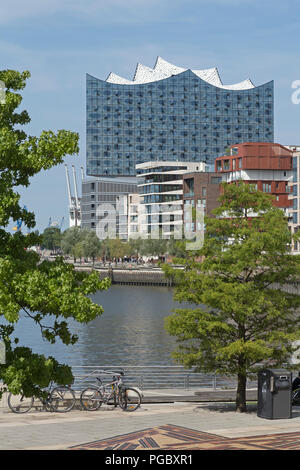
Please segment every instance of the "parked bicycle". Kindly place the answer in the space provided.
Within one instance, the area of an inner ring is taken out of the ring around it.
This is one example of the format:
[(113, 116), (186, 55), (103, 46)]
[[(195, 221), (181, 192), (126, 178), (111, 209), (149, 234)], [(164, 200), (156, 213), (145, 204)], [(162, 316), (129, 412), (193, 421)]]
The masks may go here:
[[(68, 386), (57, 386), (53, 388), (52, 382), (48, 390), (48, 394), (45, 399), (38, 397), (41, 403), (44, 410), (54, 412), (69, 412), (74, 408), (76, 400), (74, 391)], [(8, 405), (11, 411), (15, 413), (27, 413), (33, 408), (36, 397), (26, 397), (24, 393), (21, 393), (17, 395), (10, 393), (8, 396)]]
[(298, 388), (294, 390), (292, 392), (292, 406), (300, 406), (300, 388)]
[[(88, 411), (97, 411), (103, 403), (108, 404), (113, 402), (114, 407), (120, 406), (123, 411), (133, 412), (141, 405), (141, 394), (134, 388), (126, 386), (123, 382), (124, 371), (119, 371), (118, 373), (112, 372), (115, 374), (111, 382), (104, 384), (100, 377), (95, 377), (99, 383), (99, 386), (89, 386), (81, 392), (80, 401), (83, 408)], [(105, 373), (109, 373), (106, 370)]]

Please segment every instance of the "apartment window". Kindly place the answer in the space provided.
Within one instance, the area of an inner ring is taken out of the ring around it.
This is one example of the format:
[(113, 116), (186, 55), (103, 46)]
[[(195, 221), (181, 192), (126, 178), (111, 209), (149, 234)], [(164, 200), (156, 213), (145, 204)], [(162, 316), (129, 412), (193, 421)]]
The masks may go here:
[(206, 196), (206, 187), (202, 187), (202, 196)]
[(222, 178), (220, 177), (211, 177), (211, 181), (210, 179), (211, 184), (220, 184), (222, 180)]
[(223, 170), (228, 170), (230, 169), (229, 160), (224, 160), (223, 165)]
[[(194, 179), (190, 178), (192, 179), (186, 179), (185, 182), (187, 188), (186, 195), (191, 196), (195, 195), (194, 194)], [(180, 189), (179, 187), (178, 189)]]
[(271, 192), (271, 184), (269, 183), (263, 183), (263, 192)]

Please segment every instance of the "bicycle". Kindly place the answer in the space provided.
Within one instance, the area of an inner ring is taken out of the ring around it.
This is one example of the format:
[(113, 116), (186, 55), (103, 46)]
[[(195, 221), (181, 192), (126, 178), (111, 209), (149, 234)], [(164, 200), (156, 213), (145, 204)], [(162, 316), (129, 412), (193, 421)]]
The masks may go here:
[(120, 406), (123, 411), (133, 412), (141, 405), (141, 394), (134, 388), (126, 386), (123, 382), (122, 376), (124, 376), (124, 372), (120, 371), (118, 376), (113, 376), (113, 381), (103, 385), (101, 377), (95, 377), (101, 384), (98, 386), (89, 386), (81, 392), (80, 398), (80, 402), (83, 408), (88, 411), (97, 411), (103, 403), (108, 404), (113, 398), (114, 407)]
[[(70, 387), (66, 386), (57, 386), (52, 389), (52, 382), (48, 390), (48, 394), (45, 399), (37, 397), (40, 401), (43, 407), (46, 411), (57, 412), (61, 413), (70, 411), (74, 408), (76, 400), (74, 391)], [(26, 397), (23, 392), (15, 396), (12, 392), (8, 396), (8, 405), (11, 411), (15, 413), (27, 413), (33, 408), (35, 399), (36, 397)]]
[(292, 390), (292, 396), (291, 398), (292, 402), (292, 406), (298, 406), (296, 405), (300, 406), (300, 388), (296, 388), (295, 390)]

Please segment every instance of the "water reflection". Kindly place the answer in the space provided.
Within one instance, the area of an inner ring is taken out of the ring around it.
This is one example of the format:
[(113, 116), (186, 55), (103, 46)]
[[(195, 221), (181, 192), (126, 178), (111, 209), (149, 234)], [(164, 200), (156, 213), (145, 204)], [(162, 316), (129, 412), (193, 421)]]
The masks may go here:
[(115, 285), (105, 292), (99, 292), (92, 296), (93, 300), (104, 307), (103, 315), (86, 325), (79, 324), (74, 321), (70, 321), (71, 331), (79, 335), (79, 340), (76, 344), (67, 347), (58, 341), (54, 346), (42, 339), (39, 327), (33, 324), (32, 320), (23, 317), (16, 329), (16, 336), (20, 338), (20, 344), (26, 345), (32, 348), (34, 352), (52, 356), (61, 362), (73, 365), (161, 365), (174, 364), (171, 358), (171, 352), (175, 346), (175, 339), (169, 336), (164, 329), (164, 318), (171, 314), (172, 309), (182, 305), (173, 302), (173, 290), (166, 287), (138, 286), (122, 286)]

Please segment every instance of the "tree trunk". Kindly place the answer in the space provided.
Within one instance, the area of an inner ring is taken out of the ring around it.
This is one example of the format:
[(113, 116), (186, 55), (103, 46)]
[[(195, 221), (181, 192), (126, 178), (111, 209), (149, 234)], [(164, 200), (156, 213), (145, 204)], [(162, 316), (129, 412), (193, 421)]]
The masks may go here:
[(238, 374), (238, 381), (236, 399), (236, 411), (241, 412), (245, 412), (247, 411), (246, 402), (246, 376), (243, 374)]

